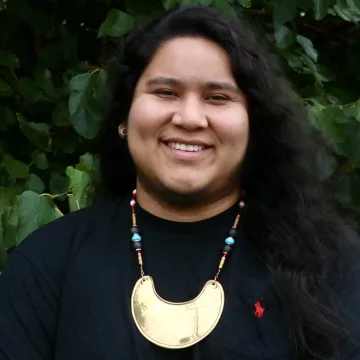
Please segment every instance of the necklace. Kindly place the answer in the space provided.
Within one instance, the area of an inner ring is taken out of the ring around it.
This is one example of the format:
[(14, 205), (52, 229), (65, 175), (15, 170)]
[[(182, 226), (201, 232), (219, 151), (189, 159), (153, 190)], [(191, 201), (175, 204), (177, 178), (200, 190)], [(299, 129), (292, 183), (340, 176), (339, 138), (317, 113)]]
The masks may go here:
[(186, 302), (180, 303), (169, 302), (161, 298), (156, 292), (153, 279), (149, 276), (145, 275), (142, 256), (142, 238), (137, 224), (135, 211), (136, 199), (136, 190), (134, 190), (130, 205), (132, 213), (132, 224), (131, 233), (133, 245), (136, 252), (141, 276), (134, 286), (131, 299), (131, 308), (134, 321), (141, 334), (149, 341), (161, 347), (172, 349), (179, 349), (191, 346), (201, 341), (211, 333), (218, 323), (223, 311), (225, 298), (223, 289), (221, 285), (217, 280), (235, 241), (241, 210), (246, 206), (242, 200), (239, 204), (240, 210), (232, 226), (226, 239), (221, 258), (216, 274), (212, 280), (207, 281), (201, 292), (196, 298)]

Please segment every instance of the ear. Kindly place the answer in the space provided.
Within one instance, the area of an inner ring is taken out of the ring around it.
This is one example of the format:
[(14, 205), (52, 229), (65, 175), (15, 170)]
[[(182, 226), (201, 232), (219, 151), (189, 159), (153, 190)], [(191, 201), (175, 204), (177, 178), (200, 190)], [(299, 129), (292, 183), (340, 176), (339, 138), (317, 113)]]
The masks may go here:
[(122, 122), (118, 127), (118, 132), (119, 136), (123, 139), (125, 139), (125, 138), (127, 134), (127, 129), (126, 122)]

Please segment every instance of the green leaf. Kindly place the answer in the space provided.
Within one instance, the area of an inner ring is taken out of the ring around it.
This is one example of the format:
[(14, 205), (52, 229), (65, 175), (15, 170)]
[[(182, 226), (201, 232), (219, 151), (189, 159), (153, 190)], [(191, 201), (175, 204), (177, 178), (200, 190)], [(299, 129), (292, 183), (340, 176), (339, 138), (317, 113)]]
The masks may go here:
[(97, 135), (100, 129), (101, 125), (101, 117), (95, 117), (87, 108), (83, 108), (75, 114), (70, 117), (70, 121), (74, 128), (77, 133), (85, 138), (90, 139), (94, 139)]
[(177, 4), (177, 0), (164, 0), (163, 2), (163, 6), (165, 10), (168, 10), (175, 6)]
[(17, 196), (21, 194), (24, 190), (24, 186), (23, 182), (19, 183), (21, 182), (16, 183), (16, 182), (6, 187), (5, 190), (5, 204), (9, 206), (13, 204), (14, 203)]
[(19, 67), (19, 60), (15, 54), (11, 52), (3, 50), (0, 50), (0, 66), (3, 66), (8, 67), (13, 69)]
[(15, 197), (13, 202), (12, 206), (8, 207), (5, 208), (5, 212), (8, 224), (15, 228), (18, 226), (18, 217), (16, 211), (16, 206), (18, 199), (20, 195)]
[(345, 134), (346, 124), (347, 119), (342, 111), (339, 107), (335, 106), (321, 107), (312, 107), (310, 110), (310, 120), (313, 126), (323, 134), (327, 138), (334, 141), (344, 141), (346, 135)]
[(319, 176), (322, 181), (324, 181), (330, 178), (334, 173), (337, 167), (337, 162), (330, 152), (325, 150), (326, 149), (322, 149), (317, 152), (316, 156), (316, 160), (318, 165), (319, 172)]
[(48, 223), (60, 217), (61, 215), (52, 201), (50, 197), (38, 194), (32, 191), (26, 191), (20, 195), (17, 203), (16, 210), (19, 222), (17, 228), (17, 244), (18, 244), (34, 231)]
[(34, 78), (36, 82), (40, 89), (42, 89), (47, 97), (53, 100), (57, 100), (58, 98), (58, 94), (56, 90), (52, 81), (52, 76), (51, 71), (45, 68), (37, 68), (34, 73)]
[(54, 195), (56, 195), (63, 194), (69, 190), (70, 183), (69, 178), (64, 175), (57, 173), (52, 173), (49, 184), (50, 193)]
[(100, 158), (96, 157), (89, 153), (86, 153), (80, 157), (80, 163), (76, 165), (76, 169), (87, 173), (90, 177), (94, 185), (95, 184), (99, 184), (100, 182)]
[(357, 23), (360, 19), (360, 18), (356, 17), (353, 13), (346, 8), (343, 8), (337, 5), (334, 5), (334, 9), (337, 15), (346, 21), (351, 22), (352, 22), (357, 25)]
[(26, 190), (30, 190), (37, 193), (41, 194), (44, 190), (45, 186), (43, 181), (40, 178), (40, 177), (35, 174), (30, 174), (25, 183), (25, 188)]
[(52, 124), (55, 126), (60, 127), (69, 126), (70, 124), (69, 119), (70, 115), (69, 111), (69, 107), (67, 103), (63, 103), (56, 106), (52, 114)]
[(204, 6), (208, 6), (212, 4), (215, 1), (216, 3), (216, 0), (184, 0), (180, 0), (180, 5), (182, 6), (186, 6), (190, 5), (199, 4)]
[(357, 120), (360, 121), (360, 100), (358, 101), (357, 102), (354, 107), (354, 115)]
[(95, 194), (95, 190), (90, 177), (86, 172), (78, 170), (70, 166), (66, 170), (66, 174), (70, 180), (70, 187), (72, 191), (73, 196), (69, 197), (69, 204), (71, 208), (71, 211), (79, 210), (80, 209), (89, 206), (93, 203)]
[(313, 0), (314, 2), (314, 7), (315, 19), (319, 21), (321, 20), (327, 15), (328, 9), (329, 8), (331, 4), (331, 0)]
[(16, 212), (16, 206), (18, 197), (23, 191), (23, 184), (15, 183), (11, 185), (4, 188), (4, 193), (3, 204), (1, 204), (0, 208), (2, 212), (3, 240), (4, 248), (6, 251), (10, 250), (16, 246), (16, 229), (18, 225), (18, 218)]
[(297, 35), (296, 39), (297, 41), (302, 47), (307, 55), (315, 62), (317, 62), (318, 58), (318, 53), (314, 47), (312, 41), (309, 39), (301, 35)]
[(360, 213), (360, 193), (358, 190), (360, 187), (360, 175), (355, 172), (357, 171), (348, 171), (342, 173), (337, 179), (337, 183), (338, 185), (336, 194), (336, 198), (341, 204), (343, 206), (348, 209), (352, 209)]
[(94, 87), (94, 91), (93, 93), (94, 101), (91, 100), (89, 104), (91, 109), (91, 106), (95, 101), (98, 107), (101, 114), (105, 115), (108, 108), (110, 104), (111, 98), (111, 93), (108, 80), (108, 76), (105, 70), (101, 69), (98, 73)]
[(31, 155), (32, 159), (34, 162), (37, 168), (43, 170), (47, 169), (49, 165), (46, 154), (40, 152), (34, 151)]
[(108, 13), (105, 21), (101, 25), (98, 33), (98, 37), (110, 36), (114, 37), (118, 37), (123, 35), (127, 33), (134, 28), (134, 21), (133, 17), (128, 14), (116, 9), (111, 9)]
[(38, 86), (34, 80), (24, 77), (26, 78), (20, 78), (18, 81), (18, 90), (19, 92), (27, 102), (32, 103), (36, 103), (41, 97), (41, 92), (38, 87)]
[(359, 0), (346, 0), (347, 5), (350, 9), (351, 10), (356, 14), (360, 16), (360, 4)]
[(297, 14), (296, 3), (295, 1), (281, 0), (277, 0), (275, 3), (274, 11), (273, 13), (273, 17), (274, 25), (276, 28), (281, 26), (287, 22), (293, 20)]
[(27, 136), (30, 141), (36, 145), (41, 149), (46, 150), (51, 150), (51, 144), (52, 140), (50, 136), (50, 127), (48, 124), (40, 123), (27, 122), (21, 114), (17, 114), (18, 119), (21, 131)]
[(81, 110), (86, 106), (93, 90), (95, 82), (95, 78), (89, 73), (81, 74), (72, 77), (69, 86), (70, 95), (69, 102), (69, 109), (70, 115), (74, 115)]
[(5, 188), (1, 186), (0, 187), (0, 217), (4, 214), (5, 204)]
[(69, 120), (78, 134), (88, 139), (92, 139), (96, 137), (100, 129), (102, 121), (104, 117), (104, 109), (103, 104), (106, 104), (104, 97), (108, 91), (107, 87), (106, 76), (105, 72), (100, 72), (99, 76), (96, 78), (90, 74), (82, 74), (75, 76), (71, 79), (69, 87), (70, 91), (69, 108), (70, 116)]
[(2, 187), (0, 187), (0, 271), (3, 269), (7, 258), (7, 255), (5, 247), (4, 238), (4, 230), (3, 219), (3, 215), (5, 211), (5, 200), (4, 202), (5, 195), (4, 197), (5, 189)]
[(251, 8), (252, 4), (251, 0), (238, 0), (239, 4), (245, 8)]
[[(9, 207), (9, 206), (5, 208), (5, 212), (3, 216), (2, 215), (3, 231), (3, 242), (5, 250), (8, 251), (16, 246), (16, 230), (18, 222), (18, 220), (15, 207)], [(15, 226), (14, 224), (14, 219), (16, 219), (15, 223), (17, 224)]]
[(315, 63), (310, 57), (305, 54), (301, 55), (298, 59), (302, 61), (303, 65), (302, 68), (302, 72), (305, 73), (312, 74), (318, 84), (322, 85), (323, 82), (327, 82), (333, 80), (333, 76), (331, 72), (328, 69), (321, 66)]
[(5, 211), (5, 188), (1, 186), (0, 187), (0, 248), (2, 248), (4, 247), (3, 242), (3, 231), (4, 233), (2, 222), (2, 217)]
[(276, 41), (277, 47), (280, 49), (285, 49), (290, 48), (293, 43), (294, 43), (296, 36), (294, 32), (287, 27), (285, 26), (281, 26), (276, 29), (275, 30), (274, 34)]
[(13, 92), (11, 88), (8, 83), (3, 80), (0, 77), (0, 98), (3, 97), (7, 97), (11, 96)]
[(9, 154), (5, 154), (4, 157), (4, 164), (6, 172), (8, 173), (11, 178), (16, 179), (26, 179), (29, 175), (29, 167), (28, 165), (23, 163), (18, 160), (16, 160), (13, 156)]
[(346, 157), (347, 157), (349, 163), (355, 166), (360, 167), (360, 154), (359, 149), (360, 127), (360, 123), (357, 121), (353, 119), (349, 120), (344, 129), (344, 141), (336, 145), (336, 149), (337, 153)]

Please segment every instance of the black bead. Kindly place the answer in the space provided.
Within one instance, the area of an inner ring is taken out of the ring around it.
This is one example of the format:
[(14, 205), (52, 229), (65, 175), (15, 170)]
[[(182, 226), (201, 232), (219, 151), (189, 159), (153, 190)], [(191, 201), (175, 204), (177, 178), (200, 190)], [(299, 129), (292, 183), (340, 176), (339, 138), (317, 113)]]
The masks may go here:
[(230, 253), (232, 249), (231, 245), (228, 245), (228, 244), (224, 246), (223, 252)]
[(237, 229), (235, 228), (231, 228), (229, 231), (229, 237), (235, 238), (237, 234)]
[(137, 241), (136, 241), (134, 242), (133, 243), (133, 247), (135, 250), (143, 248), (142, 247), (142, 246), (141, 242)]
[(133, 234), (139, 234), (139, 230), (137, 226), (133, 226), (131, 229), (131, 234), (135, 235)]

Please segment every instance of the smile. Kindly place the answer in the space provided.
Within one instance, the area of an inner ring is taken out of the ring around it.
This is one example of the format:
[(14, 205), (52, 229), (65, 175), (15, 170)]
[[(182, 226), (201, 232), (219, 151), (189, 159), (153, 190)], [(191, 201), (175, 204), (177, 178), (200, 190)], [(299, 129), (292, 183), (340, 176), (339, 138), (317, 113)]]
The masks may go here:
[(179, 150), (189, 152), (199, 152), (204, 150), (208, 148), (206, 146), (198, 145), (189, 145), (181, 143), (170, 142), (165, 144), (172, 149)]

